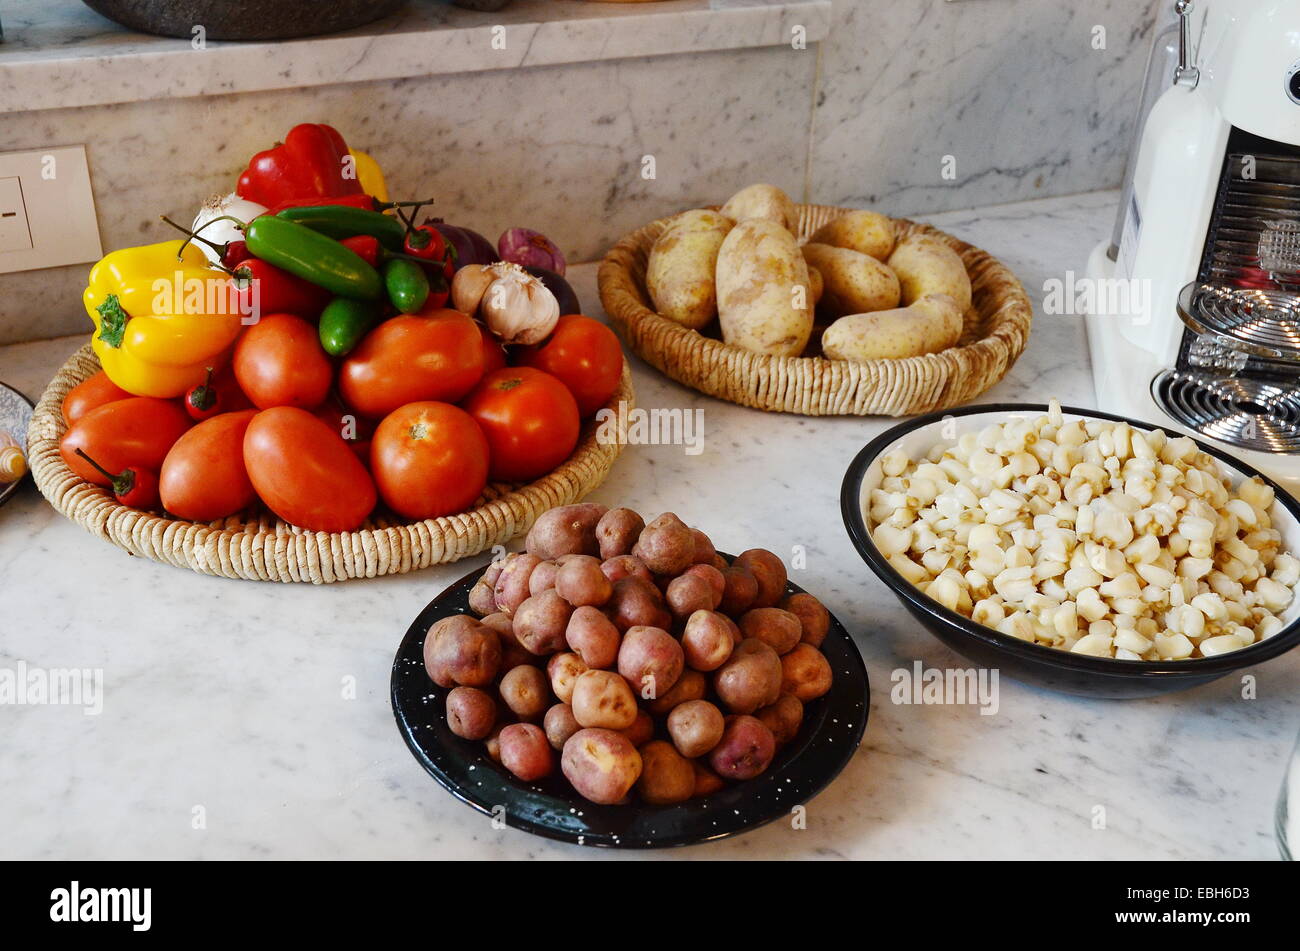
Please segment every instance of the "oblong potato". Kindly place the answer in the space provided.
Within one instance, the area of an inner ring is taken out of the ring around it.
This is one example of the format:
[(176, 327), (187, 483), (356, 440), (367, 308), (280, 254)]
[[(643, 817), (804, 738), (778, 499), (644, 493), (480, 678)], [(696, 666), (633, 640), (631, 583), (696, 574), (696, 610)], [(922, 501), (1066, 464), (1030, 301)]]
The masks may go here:
[(899, 279), (890, 268), (873, 257), (858, 251), (817, 243), (809, 243), (802, 248), (806, 263), (821, 274), (825, 285), (819, 304), (835, 316), (841, 316), (893, 309), (899, 306), (901, 291)]
[(720, 213), (736, 222), (756, 218), (768, 220), (780, 225), (793, 233), (797, 231), (798, 223), (797, 210), (788, 195), (778, 187), (768, 184), (752, 184), (735, 193), (721, 208)]
[(887, 260), (895, 245), (895, 235), (893, 223), (887, 216), (868, 210), (853, 210), (835, 219), (818, 229), (809, 239), (809, 243), (819, 243), (860, 252), (882, 261)]
[(962, 310), (952, 298), (946, 295), (930, 295), (904, 308), (842, 317), (825, 330), (822, 340), (823, 351), (828, 359), (859, 361), (878, 359), (911, 357), (940, 351), (955, 344), (960, 337), (962, 329)]
[(773, 221), (761, 218), (751, 218), (738, 223), (724, 239), (717, 261), (717, 291), (719, 318), (724, 342), (752, 351), (781, 356), (798, 356), (807, 344), (813, 325), (813, 300), (807, 265), (792, 233)]
[(691, 210), (675, 217), (654, 243), (649, 256), (646, 274), (646, 286), (659, 315), (695, 330), (705, 327), (717, 314), (717, 304), (715, 274), (717, 257), (723, 241), (735, 223), (729, 218), (710, 210)]
[(917, 234), (902, 241), (889, 257), (887, 262), (897, 275), (901, 286), (901, 302), (905, 307), (929, 295), (943, 294), (951, 297), (964, 312), (971, 307), (972, 291), (969, 277), (959, 254), (943, 241), (931, 235)]

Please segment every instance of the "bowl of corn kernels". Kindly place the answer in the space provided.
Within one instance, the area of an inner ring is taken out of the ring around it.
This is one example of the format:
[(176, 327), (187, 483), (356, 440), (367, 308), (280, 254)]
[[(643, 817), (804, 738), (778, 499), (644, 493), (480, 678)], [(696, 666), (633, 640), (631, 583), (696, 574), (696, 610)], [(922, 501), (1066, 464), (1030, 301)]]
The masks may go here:
[(1278, 656), (1300, 641), (1300, 503), (1248, 465), (1195, 439), (1108, 414), (1059, 406), (1049, 403), (974, 406), (909, 420), (883, 433), (854, 457), (842, 485), (841, 504), (845, 525), (858, 552), (916, 619), (949, 647), (977, 663), (1039, 685), (1078, 694), (1119, 698), (1146, 696), (1194, 687)]

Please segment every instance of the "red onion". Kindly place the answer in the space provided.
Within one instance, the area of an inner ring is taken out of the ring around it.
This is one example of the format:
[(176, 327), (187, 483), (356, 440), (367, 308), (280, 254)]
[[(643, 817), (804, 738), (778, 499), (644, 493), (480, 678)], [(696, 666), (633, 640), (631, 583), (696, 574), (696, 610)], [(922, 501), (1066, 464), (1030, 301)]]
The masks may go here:
[(566, 261), (560, 249), (551, 241), (539, 232), (524, 228), (511, 228), (502, 233), (498, 242), (498, 251), (501, 259), (527, 267), (545, 268), (562, 276), (566, 269)]

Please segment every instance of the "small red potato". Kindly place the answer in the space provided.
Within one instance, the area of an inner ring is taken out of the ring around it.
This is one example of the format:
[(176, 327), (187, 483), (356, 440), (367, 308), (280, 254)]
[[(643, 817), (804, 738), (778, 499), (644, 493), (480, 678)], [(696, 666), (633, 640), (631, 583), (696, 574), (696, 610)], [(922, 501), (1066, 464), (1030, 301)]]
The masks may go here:
[(695, 784), (692, 798), (701, 798), (712, 794), (725, 787), (725, 783), (714, 773), (696, 760), (692, 764), (695, 777)]
[(590, 801), (600, 804), (615, 804), (623, 801), (642, 773), (642, 760), (637, 750), (625, 736), (610, 729), (587, 728), (578, 731), (565, 742), (561, 758), (562, 772), (579, 794)]
[(781, 659), (769, 645), (757, 639), (745, 639), (734, 649), (732, 657), (714, 674), (714, 690), (731, 713), (748, 714), (776, 702), (780, 695), (783, 676)]
[(512, 616), (523, 601), (529, 597), (529, 578), (541, 560), (529, 553), (516, 553), (507, 556), (494, 585), (494, 594), (497, 610)]
[(529, 590), (530, 596), (539, 594), (543, 591), (554, 587), (559, 568), (559, 562), (549, 560), (540, 562), (533, 570), (529, 578)]
[(789, 694), (804, 702), (823, 696), (828, 692), (832, 684), (832, 671), (828, 662), (824, 656), (816, 647), (802, 643), (781, 658), (783, 675), (782, 692)]
[(599, 607), (605, 605), (612, 595), (613, 585), (602, 570), (601, 563), (594, 557), (582, 555), (566, 558), (556, 573), (554, 586), (558, 594), (574, 607), (590, 606)]
[(625, 508), (615, 508), (608, 511), (602, 516), (596, 527), (595, 532), (601, 559), (606, 560), (630, 554), (633, 547), (645, 525), (641, 516), (633, 510)]
[(613, 584), (627, 577), (636, 577), (648, 583), (653, 583), (653, 576), (640, 560), (631, 555), (620, 555), (606, 560), (601, 564), (602, 571)]
[(496, 720), (496, 703), (489, 694), (475, 687), (458, 686), (450, 691), (446, 700), (446, 706), (448, 726), (455, 735), (470, 740), (481, 740), (486, 738), (491, 732)]
[(681, 676), (684, 668), (684, 656), (681, 644), (665, 630), (659, 627), (639, 625), (630, 628), (625, 632), (617, 657), (617, 670), (643, 700), (652, 700), (670, 691)]
[(817, 598), (804, 592), (789, 595), (780, 602), (779, 607), (797, 616), (801, 625), (801, 641), (819, 649), (828, 632), (830, 624), (830, 614)]
[(674, 513), (665, 513), (646, 525), (633, 548), (632, 554), (641, 559), (653, 574), (675, 576), (684, 571), (694, 560), (696, 540), (691, 530)]
[(501, 763), (500, 740), (500, 734), (509, 723), (498, 723), (493, 729), (485, 741), (485, 749), (490, 759), (499, 764)]
[(483, 617), (482, 623), (496, 631), (500, 637), (502, 656), (497, 674), (501, 675), (517, 666), (533, 664), (536, 658), (522, 646), (514, 635), (512, 618), (503, 613), (497, 612)]
[(476, 615), (487, 615), (496, 612), (495, 592), (493, 583), (487, 581), (486, 576), (481, 579), (471, 588), (468, 598), (469, 607)]
[(554, 764), (554, 755), (544, 732), (538, 725), (528, 723), (507, 725), (502, 731), (499, 738), (501, 764), (520, 780), (530, 782), (543, 778), (552, 772)]
[(727, 718), (722, 738), (709, 755), (710, 766), (722, 779), (737, 780), (747, 780), (755, 778), (767, 769), (775, 755), (776, 743), (771, 730), (753, 716), (742, 715)]
[(740, 617), (738, 625), (744, 638), (756, 638), (768, 644), (780, 655), (788, 653), (799, 643), (802, 635), (802, 627), (797, 616), (779, 608), (753, 608)]
[(513, 619), (513, 629), (516, 637), (522, 646), (535, 656), (546, 656), (563, 649), (565, 642), (565, 633), (573, 608), (553, 589), (547, 589), (536, 595), (531, 596), (520, 603)]
[(720, 611), (734, 617), (738, 617), (751, 607), (758, 595), (758, 580), (747, 567), (732, 565), (723, 570), (725, 586), (724, 594), (719, 606)]
[(642, 769), (636, 788), (642, 800), (652, 805), (669, 805), (687, 800), (693, 795), (695, 786), (695, 774), (690, 762), (677, 751), (671, 743), (660, 740), (650, 742), (641, 747)]
[(571, 706), (566, 703), (557, 703), (547, 710), (543, 720), (543, 728), (549, 743), (556, 750), (561, 750), (565, 742), (581, 728), (573, 714)]
[(553, 654), (547, 664), (547, 673), (552, 691), (557, 699), (564, 703), (571, 703), (575, 681), (589, 669), (578, 654), (568, 652)]
[(717, 552), (709, 536), (698, 528), (690, 528), (695, 541), (693, 563), (700, 565), (713, 565)]
[(575, 682), (570, 701), (576, 721), (585, 728), (590, 727), (614, 730), (623, 730), (631, 727), (637, 718), (638, 710), (635, 696), (627, 681), (616, 672), (600, 670), (589, 670), (579, 676)]
[(615, 665), (622, 636), (613, 622), (596, 607), (584, 606), (574, 609), (566, 628), (565, 639), (568, 647), (579, 655), (589, 669), (608, 669)]
[(594, 503), (579, 503), (551, 509), (541, 515), (526, 535), (525, 550), (541, 560), (552, 560), (564, 555), (575, 554), (597, 555), (600, 549), (596, 537), (596, 527), (608, 510), (605, 506)]
[(646, 626), (666, 628), (672, 625), (672, 616), (665, 606), (662, 595), (653, 584), (634, 577), (627, 577), (615, 583), (612, 596), (607, 608), (616, 626), (622, 633), (635, 626)]
[(711, 564), (694, 564), (684, 572), (682, 576), (694, 576), (702, 578), (708, 582), (714, 593), (714, 605), (708, 610), (717, 610), (725, 593), (726, 587), (726, 580), (721, 570)]
[(675, 707), (668, 716), (667, 729), (677, 750), (685, 757), (692, 758), (705, 755), (717, 745), (724, 733), (725, 719), (720, 710), (711, 702), (700, 699), (685, 702)]
[(694, 670), (708, 672), (715, 670), (723, 664), (731, 655), (738, 639), (732, 632), (733, 623), (724, 615), (708, 610), (699, 610), (690, 615), (684, 627), (681, 640), (686, 664)]
[(770, 551), (763, 549), (750, 549), (738, 555), (733, 565), (748, 568), (758, 582), (758, 593), (753, 603), (752, 607), (773, 607), (786, 595), (787, 574), (785, 566), (779, 557)]
[(802, 724), (803, 712), (803, 703), (796, 697), (788, 693), (783, 693), (775, 703), (762, 708), (754, 715), (771, 730), (778, 746), (786, 744), (796, 737)]
[(546, 676), (539, 668), (525, 665), (516, 667), (505, 674), (499, 686), (499, 690), (502, 700), (517, 718), (528, 721), (540, 720), (551, 703), (550, 691)]
[(424, 642), (423, 655), (427, 674), (440, 687), (488, 685), (496, 676), (501, 663), (502, 653), (500, 639), (496, 631), (467, 615), (458, 614), (441, 619), (430, 627)]
[(639, 710), (632, 725), (620, 731), (634, 746), (639, 748), (653, 738), (655, 731), (655, 723), (651, 715), (644, 710)]
[(679, 622), (699, 610), (712, 611), (717, 605), (720, 599), (715, 596), (715, 591), (709, 580), (696, 574), (685, 573), (671, 580), (666, 587), (665, 595), (670, 611)]
[(664, 717), (679, 704), (692, 700), (702, 699), (708, 691), (708, 681), (703, 673), (688, 669), (683, 671), (679, 678), (670, 690), (658, 697), (647, 702), (646, 706), (650, 713), (657, 717)]

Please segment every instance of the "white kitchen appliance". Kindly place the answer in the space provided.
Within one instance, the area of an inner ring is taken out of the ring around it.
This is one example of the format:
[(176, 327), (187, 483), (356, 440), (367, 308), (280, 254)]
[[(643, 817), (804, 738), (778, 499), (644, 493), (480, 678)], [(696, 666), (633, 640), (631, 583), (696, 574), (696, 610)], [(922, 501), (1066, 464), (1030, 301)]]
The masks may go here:
[[(1088, 261), (1088, 336), (1099, 408), (1205, 438), (1282, 483), (1294, 495), (1300, 496), (1300, 0), (1182, 0), (1173, 6), (1179, 21), (1157, 40), (1146, 87), (1163, 86), (1141, 125), (1114, 240), (1096, 248)], [(1166, 68), (1162, 45), (1176, 52), (1177, 64)]]

